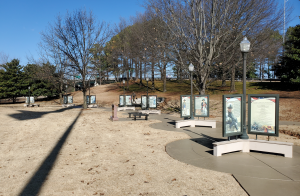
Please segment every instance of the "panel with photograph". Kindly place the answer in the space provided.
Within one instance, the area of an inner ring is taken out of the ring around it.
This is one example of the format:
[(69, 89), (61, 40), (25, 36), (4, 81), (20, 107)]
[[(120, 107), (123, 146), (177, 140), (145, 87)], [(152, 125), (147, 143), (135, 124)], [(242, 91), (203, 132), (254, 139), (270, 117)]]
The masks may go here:
[[(30, 97), (30, 104), (34, 104), (35, 100), (34, 101), (34, 97)], [(29, 103), (29, 97), (25, 97), (25, 101), (28, 105)]]
[(209, 95), (194, 95), (195, 115), (193, 116), (198, 117), (209, 117)]
[(120, 107), (124, 106), (124, 97), (125, 96), (121, 95), (119, 97), (119, 105)]
[(272, 95), (268, 94), (251, 94), (253, 95), (248, 95), (248, 100), (252, 100), (250, 102), (248, 101), (249, 105), (248, 116), (248, 120), (249, 124), (248, 131), (249, 134), (266, 135), (273, 136), (278, 136), (279, 114), (279, 95), (275, 94)]
[(147, 96), (146, 95), (142, 95), (141, 98), (141, 108), (143, 109), (147, 109)]
[(242, 120), (243, 114), (242, 109), (243, 99), (243, 95), (223, 95), (223, 127), (222, 125), (223, 131), (223, 137), (239, 135), (243, 134), (242, 133), (242, 129), (243, 125)]
[(65, 95), (63, 97), (63, 102), (64, 104), (68, 104), (68, 97), (69, 96)]
[(147, 96), (150, 98), (148, 98), (149, 104), (149, 108), (151, 108), (156, 109), (157, 107), (157, 96), (155, 95), (151, 95)]
[(181, 95), (180, 104), (181, 114), (181, 118), (186, 117), (191, 117), (191, 95)]
[(68, 104), (72, 104), (73, 102), (73, 96), (68, 96)]
[(125, 105), (127, 106), (131, 106), (132, 104), (132, 96), (130, 95), (125, 95)]

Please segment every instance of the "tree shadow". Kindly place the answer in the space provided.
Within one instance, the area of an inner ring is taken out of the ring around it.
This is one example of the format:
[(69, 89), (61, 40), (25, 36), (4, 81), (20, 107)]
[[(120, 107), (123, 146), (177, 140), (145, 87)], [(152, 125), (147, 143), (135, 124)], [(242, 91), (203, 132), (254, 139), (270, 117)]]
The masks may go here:
[(17, 110), (21, 113), (10, 114), (9, 116), (10, 116), (18, 120), (28, 120), (41, 118), (42, 116), (50, 113), (57, 113), (64, 112), (64, 111), (72, 109), (74, 107), (69, 107), (67, 108), (63, 108), (58, 110), (46, 112), (31, 111), (25, 110)]
[(254, 82), (249, 84), (250, 87), (256, 87), (256, 89), (269, 90), (286, 91), (295, 91), (299, 90), (299, 87), (300, 86), (287, 83), (281, 82)]
[(52, 169), (52, 168), (63, 145), (67, 139), (70, 133), (81, 114), (82, 110), (81, 109), (79, 113), (73, 122), (65, 132), (50, 153), (44, 160), (40, 167), (39, 167), (35, 173), (31, 178), (27, 184), (20, 193), (19, 196), (32, 195), (38, 195), (47, 177)]

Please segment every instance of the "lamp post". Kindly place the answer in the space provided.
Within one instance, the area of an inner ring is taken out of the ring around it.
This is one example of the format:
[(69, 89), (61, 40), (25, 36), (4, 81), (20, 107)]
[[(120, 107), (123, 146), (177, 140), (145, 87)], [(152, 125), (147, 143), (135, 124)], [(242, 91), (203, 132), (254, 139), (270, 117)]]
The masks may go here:
[(29, 95), (29, 107), (30, 105), (30, 86), (28, 87)]
[(194, 120), (193, 109), (193, 91), (192, 80), (193, 76), (192, 78), (192, 72), (194, 71), (194, 67), (192, 63), (191, 62), (189, 66), (189, 70), (191, 73), (191, 118), (189, 119)]
[(247, 131), (246, 118), (246, 65), (247, 53), (249, 52), (250, 48), (250, 43), (245, 36), (244, 38), (240, 44), (240, 48), (243, 56), (243, 103), (244, 101), (243, 108), (243, 133), (240, 138), (243, 139), (249, 139), (249, 136), (247, 134), (246, 129)]
[(148, 110), (149, 109), (148, 106), (148, 100), (149, 102), (148, 93), (148, 83), (149, 79), (147, 75), (146, 79), (147, 83), (147, 99), (146, 103), (147, 101), (146, 109)]

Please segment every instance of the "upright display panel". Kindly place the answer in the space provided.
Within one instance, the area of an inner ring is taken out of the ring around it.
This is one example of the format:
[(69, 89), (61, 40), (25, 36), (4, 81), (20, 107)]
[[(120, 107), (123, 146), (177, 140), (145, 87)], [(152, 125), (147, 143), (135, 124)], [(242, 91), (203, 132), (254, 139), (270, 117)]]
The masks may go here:
[(249, 94), (248, 97), (248, 133), (251, 134), (264, 135), (273, 136), (277, 136), (278, 138), (279, 132), (278, 134), (279, 124), (279, 95), (277, 94)]
[(124, 95), (120, 95), (119, 98), (119, 106), (122, 107), (123, 107), (125, 103), (124, 100)]
[(68, 96), (64, 95), (63, 98), (63, 102), (64, 104), (68, 104)]
[(147, 95), (142, 95), (141, 98), (141, 108), (143, 109), (147, 109)]
[(95, 95), (91, 95), (91, 100), (90, 98), (91, 102), (92, 103), (89, 103), (89, 95), (86, 96), (87, 102), (87, 104), (92, 104), (96, 104), (96, 96)]
[[(34, 104), (35, 100), (34, 101), (34, 97), (30, 97), (30, 104)], [(25, 97), (25, 101), (28, 105), (29, 103), (29, 97)]]
[(125, 95), (125, 105), (128, 106), (132, 106), (132, 96), (130, 95)]
[(194, 109), (195, 113), (194, 116), (197, 117), (209, 117), (209, 95), (194, 95)]
[(181, 95), (180, 100), (181, 117), (182, 118), (187, 117), (191, 117), (191, 100), (190, 102), (191, 98), (191, 95)]
[(149, 108), (151, 108), (156, 109), (157, 107), (157, 96), (155, 95), (149, 95), (148, 98), (149, 104)]
[(238, 135), (242, 135), (242, 131), (243, 125), (242, 121), (243, 117), (243, 96), (244, 95), (241, 94), (237, 95), (223, 95), (223, 113), (222, 111), (223, 117), (223, 121), (222, 125), (223, 133), (223, 137), (233, 136)]
[(68, 104), (72, 104), (73, 102), (73, 96), (68, 96)]

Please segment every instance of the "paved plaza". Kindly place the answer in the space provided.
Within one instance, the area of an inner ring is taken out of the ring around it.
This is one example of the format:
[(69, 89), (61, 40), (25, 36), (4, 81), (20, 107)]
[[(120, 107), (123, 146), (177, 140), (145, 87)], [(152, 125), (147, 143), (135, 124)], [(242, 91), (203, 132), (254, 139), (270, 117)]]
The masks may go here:
[[(252, 151), (249, 153), (235, 152), (224, 154), (220, 157), (213, 156), (213, 142), (224, 141), (228, 139), (222, 137), (222, 126), (219, 121), (216, 128), (200, 127), (190, 128), (192, 127), (175, 128), (175, 120), (182, 120), (182, 119), (166, 114), (160, 115), (150, 115), (150, 119), (156, 119), (161, 121), (161, 123), (155, 123), (150, 125), (150, 127), (163, 130), (183, 132), (189, 135), (191, 139), (180, 140), (169, 143), (166, 147), (166, 152), (173, 158), (182, 162), (198, 167), (232, 174), (235, 178), (249, 195), (300, 195), (300, 146), (293, 146), (293, 158), (287, 158), (279, 154)], [(300, 125), (300, 122), (286, 122), (282, 121), (279, 125), (286, 125), (293, 124)], [(133, 120), (128, 118), (123, 120)]]

